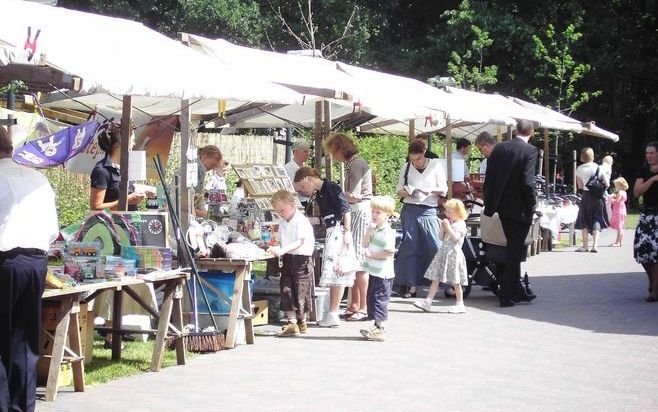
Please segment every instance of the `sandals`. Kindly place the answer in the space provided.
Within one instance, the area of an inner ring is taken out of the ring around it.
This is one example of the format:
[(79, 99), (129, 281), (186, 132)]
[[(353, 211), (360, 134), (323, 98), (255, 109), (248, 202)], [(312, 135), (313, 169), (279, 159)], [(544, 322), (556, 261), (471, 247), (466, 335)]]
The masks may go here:
[(645, 302), (653, 303), (651, 302), (658, 302), (658, 299), (652, 296), (646, 297)]
[(596, 248), (592, 248), (590, 251), (590, 253), (598, 253), (598, 249)]
[(347, 309), (344, 312), (339, 315), (339, 319), (344, 320), (356, 314), (357, 312)]
[(360, 311), (356, 311), (358, 312), (354, 312), (349, 316), (345, 317), (344, 320), (349, 322), (356, 321), (364, 321), (368, 320), (368, 314)]
[(574, 252), (588, 252), (588, 249), (581, 247), (580, 247), (576, 249), (575, 248)]

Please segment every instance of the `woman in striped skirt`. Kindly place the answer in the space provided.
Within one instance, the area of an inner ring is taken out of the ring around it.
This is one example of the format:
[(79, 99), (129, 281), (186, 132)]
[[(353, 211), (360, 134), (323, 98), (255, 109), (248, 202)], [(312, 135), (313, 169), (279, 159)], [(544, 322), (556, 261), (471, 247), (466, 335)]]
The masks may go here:
[(360, 156), (359, 151), (354, 142), (350, 137), (342, 133), (336, 133), (329, 136), (324, 143), (326, 151), (330, 153), (335, 161), (347, 163), (347, 170), (345, 182), (345, 196), (350, 205), (351, 211), (353, 242), (357, 257), (361, 265), (357, 272), (351, 295), (351, 300), (346, 310), (342, 316), (346, 321), (367, 320), (367, 303), (368, 275), (363, 269), (364, 258), (363, 238), (371, 222), (370, 200), (373, 194), (372, 181), (372, 172), (367, 162)]

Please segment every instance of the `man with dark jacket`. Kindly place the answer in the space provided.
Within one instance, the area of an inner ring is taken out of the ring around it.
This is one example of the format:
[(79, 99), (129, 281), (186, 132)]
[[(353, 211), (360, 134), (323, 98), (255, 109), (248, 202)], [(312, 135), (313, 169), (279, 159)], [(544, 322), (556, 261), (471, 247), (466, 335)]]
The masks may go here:
[(534, 190), (535, 169), (537, 158), (537, 149), (527, 142), (534, 132), (531, 121), (521, 120), (517, 122), (516, 137), (496, 145), (488, 159), (488, 165), (484, 182), (485, 196), (485, 215), (490, 216), (497, 212), (500, 218), (507, 242), (505, 267), (500, 282), (500, 290), (499, 297), (501, 307), (509, 307), (520, 302), (529, 302), (537, 296), (527, 294), (521, 283), (521, 262), (525, 259), (527, 252), (525, 241), (531, 226), (536, 201)]

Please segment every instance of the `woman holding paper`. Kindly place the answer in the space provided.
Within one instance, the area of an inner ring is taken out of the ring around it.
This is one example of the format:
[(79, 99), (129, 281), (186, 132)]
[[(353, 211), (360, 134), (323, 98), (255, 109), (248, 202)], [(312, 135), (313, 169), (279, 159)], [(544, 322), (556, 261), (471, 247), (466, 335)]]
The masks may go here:
[[(120, 143), (121, 139), (120, 132), (118, 127), (113, 127), (103, 131), (98, 136), (98, 143), (100, 148), (105, 152), (105, 156), (101, 161), (97, 162), (91, 174), (90, 207), (93, 210), (101, 210), (105, 209), (118, 210), (121, 175), (120, 169), (121, 151)], [(128, 206), (128, 210), (133, 211), (137, 210), (137, 205), (145, 199), (146, 195), (144, 192), (135, 192), (133, 186), (129, 184), (129, 194), (127, 200)]]
[(406, 287), (406, 291), (401, 290), (402, 296), (406, 298), (416, 297), (416, 286), (422, 281), (424, 274), (439, 248), (439, 224), (437, 216), (438, 198), (445, 195), (447, 191), (446, 175), (443, 167), (438, 159), (429, 159), (425, 157), (425, 147), (422, 142), (414, 141), (409, 146), (409, 162), (405, 164), (401, 170), (397, 187), (397, 194), (402, 198), (403, 206), (400, 217), (403, 230), (403, 237), (395, 263), (396, 282), (399, 286)]

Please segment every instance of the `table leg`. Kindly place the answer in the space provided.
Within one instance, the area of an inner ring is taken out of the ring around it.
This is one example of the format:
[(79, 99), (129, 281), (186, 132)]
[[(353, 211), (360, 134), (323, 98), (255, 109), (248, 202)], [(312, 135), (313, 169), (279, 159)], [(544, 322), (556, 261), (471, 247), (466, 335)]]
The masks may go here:
[[(254, 344), (253, 318), (251, 313), (244, 319), (245, 331), (246, 344)], [(251, 311), (252, 304), (251, 299), (249, 287), (249, 280), (246, 278), (243, 282), (242, 303), (242, 307), (249, 308), (248, 311)]]
[[(183, 332), (183, 317), (182, 313), (183, 291), (182, 282), (177, 282), (174, 294), (173, 301), (172, 324), (179, 331)], [(186, 361), (185, 356), (185, 344), (182, 335), (176, 339), (175, 344), (178, 365), (185, 365)]]
[(74, 390), (77, 392), (84, 392), (85, 383), (84, 380), (84, 360), (82, 352), (82, 348), (80, 335), (79, 310), (78, 302), (75, 302), (71, 311), (69, 329), (69, 342), (70, 348), (78, 357), (78, 359), (74, 359), (71, 364), (73, 375)]
[(63, 359), (73, 303), (73, 297), (67, 296), (61, 300), (58, 317), (59, 321), (56, 327), (55, 332), (47, 382), (45, 397), (46, 401), (54, 401), (57, 396), (57, 385)]
[(228, 322), (225, 344), (226, 348), (234, 348), (236, 340), (238, 315), (240, 310), (245, 277), (248, 269), (244, 267), (237, 270), (236, 271), (233, 294), (231, 301), (231, 307)]
[(164, 296), (158, 320), (158, 327), (150, 369), (152, 372), (156, 372), (160, 370), (164, 353), (165, 340), (169, 326), (169, 321), (172, 312), (175, 283), (168, 283), (164, 291)]
[(309, 313), (308, 321), (314, 322), (318, 321), (317, 316), (317, 308), (315, 290), (316, 287), (315, 282), (315, 271), (313, 270), (311, 274), (311, 307)]
[[(113, 293), (113, 315), (112, 313), (113, 330), (120, 331), (122, 328), (122, 312), (123, 292), (119, 286)], [(112, 360), (121, 360), (122, 334), (119, 332), (112, 332), (112, 357), (111, 355)]]

